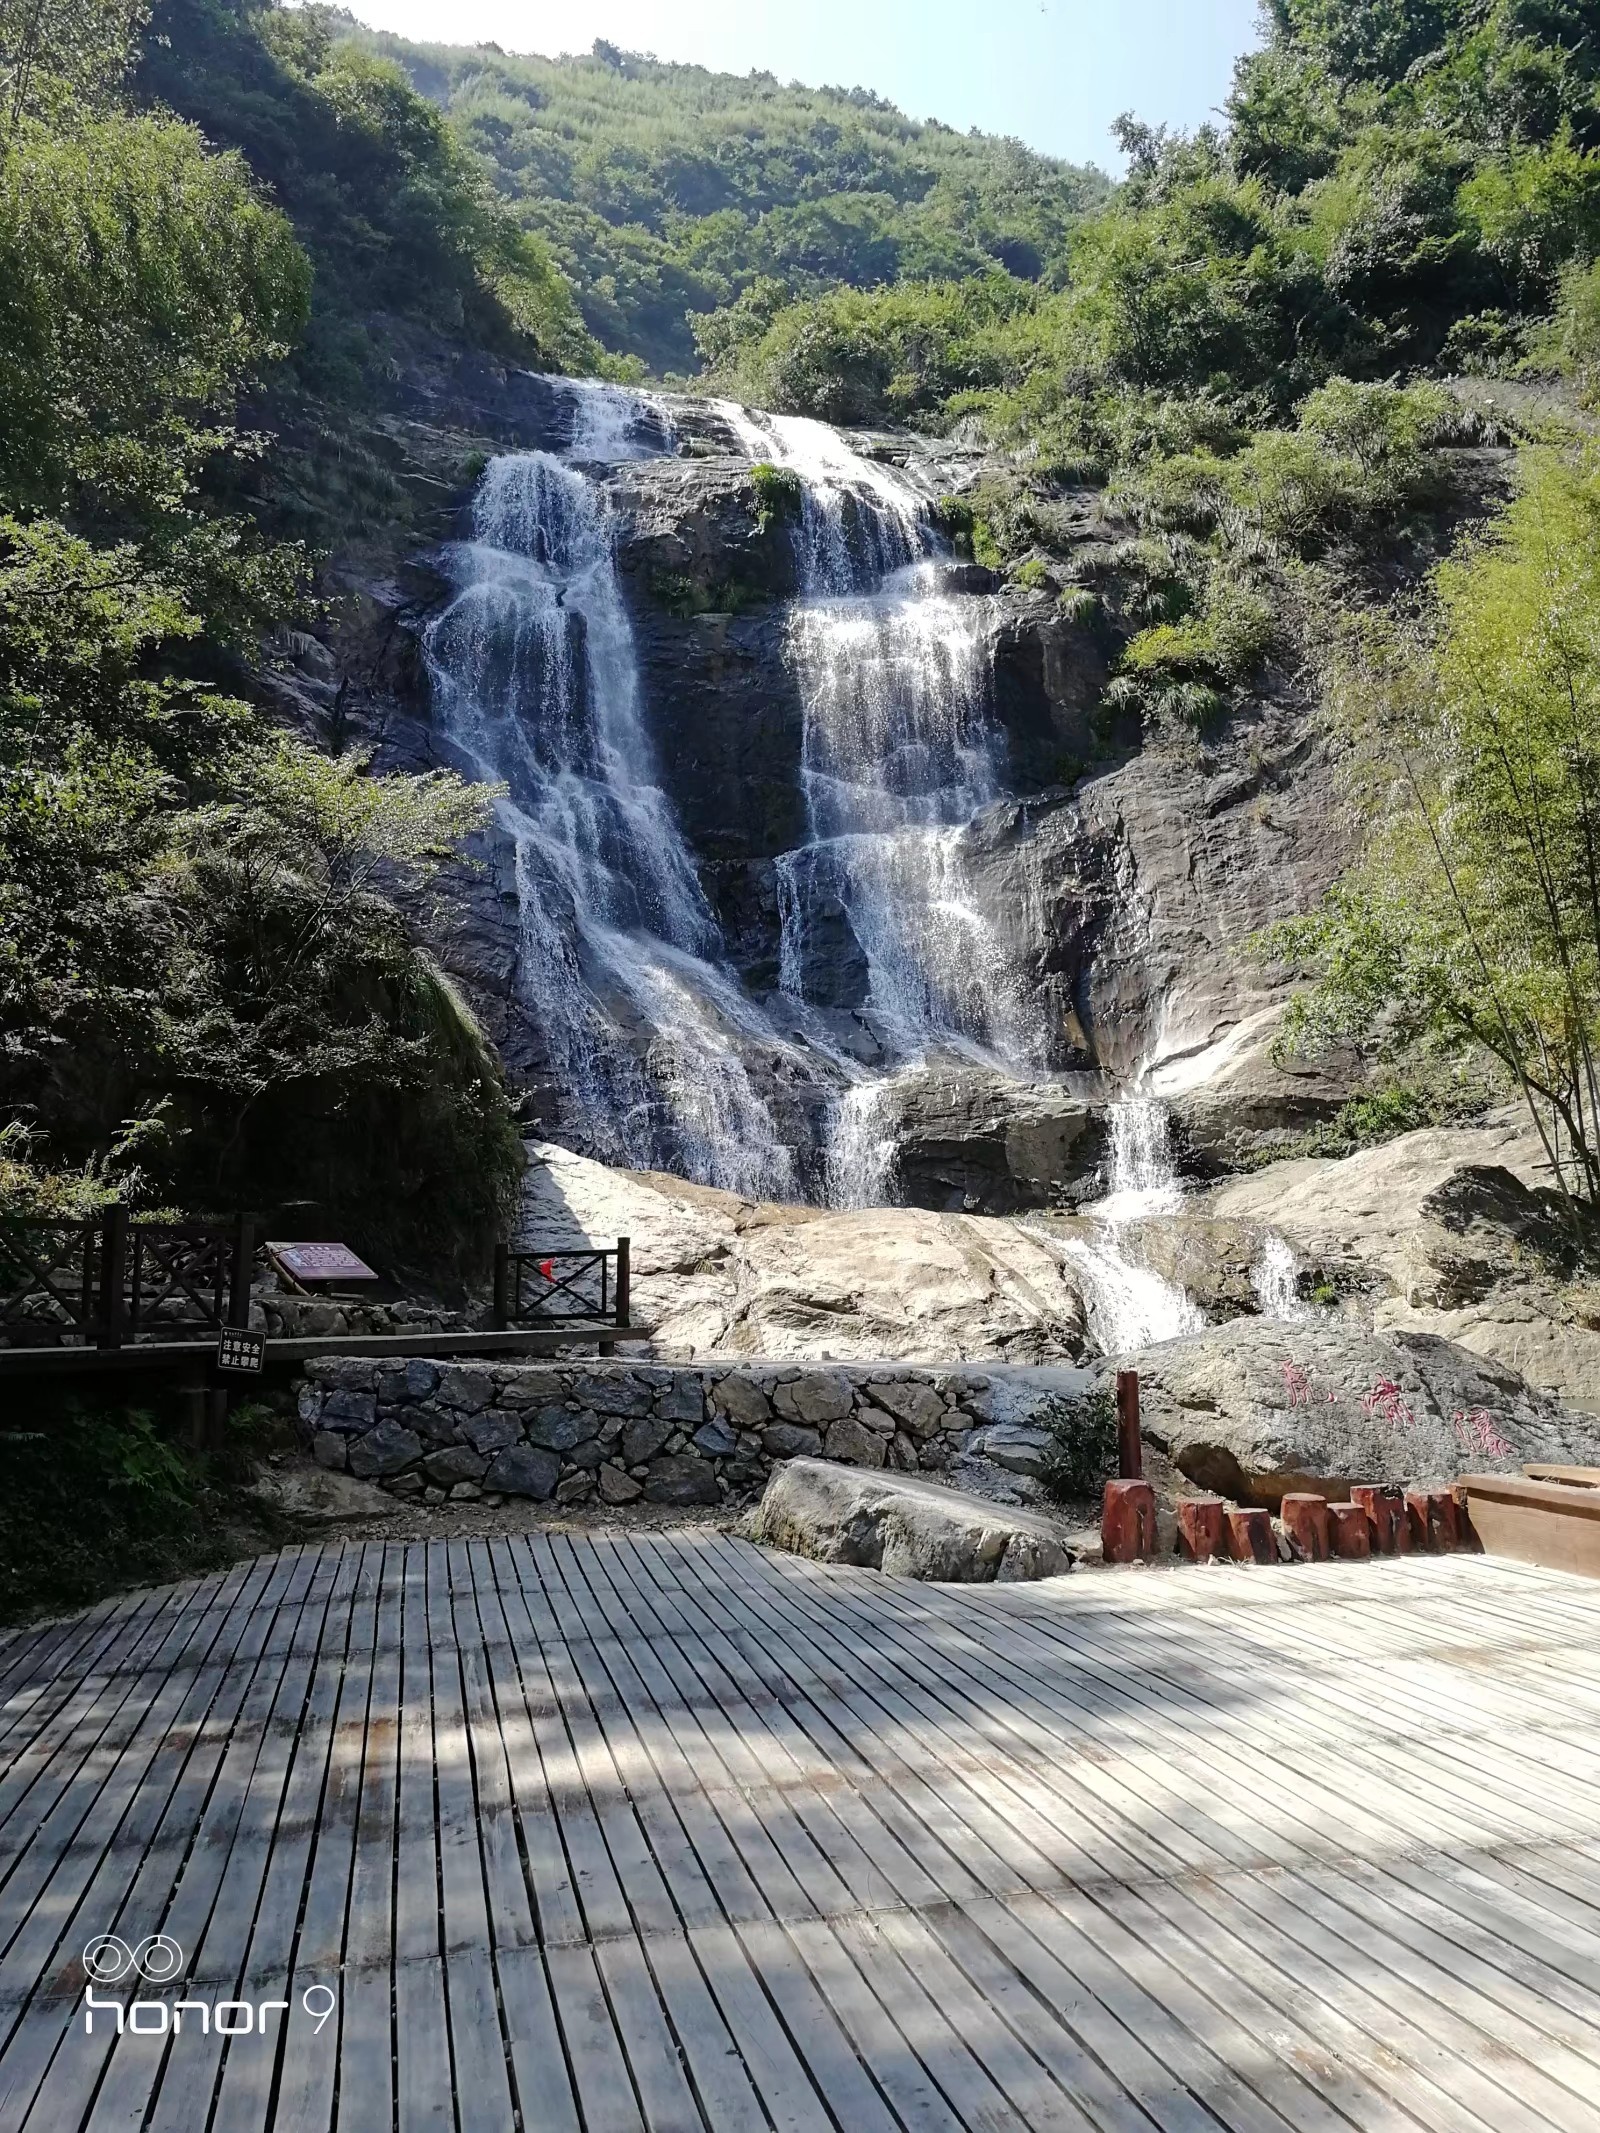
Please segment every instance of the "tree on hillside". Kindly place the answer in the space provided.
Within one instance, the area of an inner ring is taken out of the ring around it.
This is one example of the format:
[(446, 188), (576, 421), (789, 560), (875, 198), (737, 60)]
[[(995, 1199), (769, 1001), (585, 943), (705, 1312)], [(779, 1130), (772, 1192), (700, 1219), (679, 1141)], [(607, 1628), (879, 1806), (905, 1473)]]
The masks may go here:
[(503, 1084), (469, 1018), (378, 891), (377, 867), (426, 873), (482, 815), (488, 796), (451, 778), (386, 780), (275, 735), (237, 691), (259, 659), (262, 636), (302, 604), (309, 559), (217, 506), (217, 472), (260, 448), (237, 428), (240, 403), (303, 329), (311, 270), (284, 216), (267, 203), (240, 155), (214, 153), (191, 124), (126, 107), (110, 80), (115, 43), (40, 4), (32, 16), (3, 0), (14, 115), (0, 141), (0, 1128), (6, 1201), (80, 1205), (108, 1192), (204, 1210), (311, 1198), (353, 1216), (377, 1245), (437, 1261), (480, 1254), (500, 1222), (520, 1155)]
[(1426, 627), (1395, 625), (1364, 631), (1337, 682), (1341, 710), (1363, 723), (1373, 828), (1367, 855), (1313, 916), (1273, 931), (1273, 949), (1309, 962), (1319, 981), (1293, 1008), (1286, 1043), (1353, 1038), (1393, 1051), (1420, 1044), (1490, 1053), (1521, 1091), (1542, 1138), (1554, 1180), (1573, 1201), (1600, 1202), (1600, 457), (1571, 460), (1543, 451), (1525, 459), (1517, 498), (1502, 518), (1436, 571)]
[(9, 133), (25, 115), (56, 116), (76, 103), (93, 102), (109, 94), (125, 75), (149, 11), (149, 0), (0, 0), (0, 128)]

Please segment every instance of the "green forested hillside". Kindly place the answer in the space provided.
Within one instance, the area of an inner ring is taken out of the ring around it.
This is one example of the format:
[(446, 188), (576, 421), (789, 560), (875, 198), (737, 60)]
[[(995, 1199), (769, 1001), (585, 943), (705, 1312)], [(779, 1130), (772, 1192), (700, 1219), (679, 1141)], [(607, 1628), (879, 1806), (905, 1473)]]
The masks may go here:
[[(267, 1205), (297, 1196), (389, 1212), (397, 1245), (447, 1255), (488, 1234), (516, 1169), (508, 1098), (472, 1028), (379, 891), (382, 865), (426, 871), (479, 805), (448, 779), (388, 780), (282, 734), (259, 707), (273, 643), (315, 623), (316, 548), (381, 535), (392, 557), (417, 537), (391, 434), (395, 381), (417, 346), (566, 370), (687, 370), (754, 401), (849, 422), (955, 427), (993, 447), (985, 481), (946, 509), (951, 532), (1103, 632), (1116, 732), (1195, 746), (1268, 685), (1324, 686), (1317, 655), (1448, 544), (1472, 509), (1460, 446), (1525, 438), (1511, 386), (1557, 381), (1569, 473), (1600, 369), (1600, 31), (1593, 0), (1270, 0), (1264, 48), (1241, 63), (1225, 126), (1185, 139), (1127, 120), (1122, 187), (1001, 142), (911, 123), (873, 97), (662, 66), (608, 50), (560, 63), (381, 39), (332, 10), (243, 1), (0, 0), (0, 1201), (124, 1192), (152, 1203)], [(1530, 481), (1516, 536), (1532, 555), (1543, 522), (1569, 561), (1594, 524), (1585, 470)], [(1118, 537), (1080, 577), (1066, 496), (1099, 484)], [(1557, 1035), (1535, 1014), (1503, 1058), (1586, 1039), (1557, 938)], [(1600, 759), (1584, 730), (1539, 743), (1571, 793)], [(1427, 649), (1407, 639), (1368, 662), (1439, 700)], [(440, 501), (465, 474), (468, 441), (413, 485)], [(1556, 724), (1590, 686), (1580, 644), (1575, 679), (1538, 697)], [(1333, 920), (1308, 950), (1335, 961), (1351, 944)], [(1523, 929), (1505, 959), (1541, 972)]]
[(956, 393), (982, 393), (962, 403), (1055, 453), (1117, 457), (1128, 395), (1196, 394), (1248, 424), (1290, 407), (1332, 376), (1383, 378), (1429, 369), (1496, 370), (1551, 350), (1540, 323), (1558, 311), (1575, 320), (1594, 304), (1581, 281), (1600, 246), (1600, 22), (1589, 0), (1271, 0), (1266, 46), (1240, 63), (1225, 128), (1183, 138), (1123, 121), (1131, 177), (1112, 204), (1074, 229), (1049, 289), (990, 281), (952, 291), (828, 296), (783, 306), (762, 290), (699, 329), (701, 342), (725, 376), (789, 406), (849, 403), (857, 419), (903, 412), (938, 421)]
[(447, 112), (457, 134), (481, 159), (519, 225), (542, 236), (570, 279), (589, 329), (611, 350), (638, 357), (655, 373), (691, 370), (697, 358), (686, 316), (728, 303), (759, 277), (774, 277), (790, 293), (968, 276), (998, 267), (1029, 281), (1052, 274), (1076, 217), (1110, 190), (1101, 173), (1053, 161), (1010, 141), (914, 122), (867, 90), (787, 87), (768, 74), (738, 77), (645, 59), (598, 44), (591, 55), (553, 61), (365, 34), (361, 46), (399, 62), (414, 85)]
[(1600, 344), (1600, 22), (1586, 0), (1271, 0), (1265, 46), (1239, 64), (1226, 127), (1183, 138), (1125, 120), (1131, 174), (1112, 202), (1072, 230), (1054, 287), (1003, 276), (793, 299), (762, 283), (695, 327), (717, 385), (761, 403), (856, 422), (971, 423), (1011, 461), (965, 509), (997, 556), (1051, 551), (1055, 497), (1064, 481), (1106, 483), (1133, 536), (1122, 551), (1124, 639), (1112, 699), (1157, 723), (1207, 727), (1243, 698), (1268, 660), (1293, 648), (1305, 566), (1318, 565), (1317, 604), (1338, 600), (1334, 575), (1359, 575), (1413, 541), (1448, 500), (1439, 447), (1510, 432), (1434, 382), (1445, 374), (1589, 379)]
[(378, 867), (424, 873), (482, 813), (483, 798), (449, 777), (372, 778), (359, 756), (330, 757), (279, 730), (247, 700), (271, 634), (305, 615), (311, 558), (226, 501), (265, 444), (240, 426), (242, 400), (300, 344), (313, 299), (313, 264), (247, 161), (128, 93), (142, 11), (125, 0), (0, 0), (0, 1204), (78, 1209), (117, 1193), (139, 1205), (204, 1210), (316, 1203), (392, 1252), (438, 1264), (485, 1250), (516, 1172), (517, 1147), (499, 1074), (441, 976), (417, 953), (374, 879)]

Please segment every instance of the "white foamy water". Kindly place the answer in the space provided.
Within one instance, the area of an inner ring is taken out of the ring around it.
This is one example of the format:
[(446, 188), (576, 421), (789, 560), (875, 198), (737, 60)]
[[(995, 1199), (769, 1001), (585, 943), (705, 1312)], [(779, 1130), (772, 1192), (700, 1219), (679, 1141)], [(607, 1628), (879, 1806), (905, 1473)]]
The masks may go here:
[(1275, 1232), (1268, 1232), (1263, 1239), (1260, 1255), (1251, 1270), (1251, 1281), (1263, 1316), (1286, 1323), (1306, 1323), (1318, 1316), (1315, 1308), (1301, 1300), (1298, 1288), (1299, 1267), (1292, 1249), (1284, 1238)]
[[(471, 535), (446, 558), (457, 595), (427, 631), (425, 646), (440, 726), (486, 778), (507, 784), (501, 817), (515, 844), (521, 932), (518, 990), (538, 1023), (555, 1070), (603, 1156), (631, 1164), (666, 1168), (746, 1193), (781, 1196), (795, 1191), (793, 1162), (748, 1074), (735, 1034), (774, 1038), (723, 963), (721, 937), (660, 778), (643, 717), (633, 633), (616, 574), (610, 516), (603, 488), (553, 455), (536, 452), (499, 457), (485, 470), (474, 502)], [(614, 387), (577, 386), (572, 456), (634, 456), (642, 419), (638, 398)], [(642, 1057), (628, 1020), (650, 1030)]]
[(1204, 1328), (1205, 1316), (1184, 1290), (1132, 1258), (1125, 1233), (1130, 1223), (1176, 1211), (1183, 1195), (1171, 1157), (1167, 1113), (1152, 1099), (1135, 1096), (1109, 1106), (1112, 1142), (1109, 1193), (1084, 1212), (1093, 1225), (1089, 1235), (1058, 1238), (1061, 1249), (1077, 1269), (1090, 1332), (1101, 1352), (1111, 1357)]
[(844, 1088), (837, 1097), (827, 1136), (827, 1169), (825, 1184), (827, 1203), (836, 1208), (858, 1208), (883, 1205), (893, 1197), (894, 1170), (897, 1153), (891, 1085), (885, 1080), (869, 1080)]
[[(967, 831), (974, 817), (1003, 792), (1000, 739), (990, 703), (991, 653), (984, 602), (941, 591), (940, 541), (925, 519), (926, 501), (901, 472), (857, 453), (834, 429), (803, 418), (757, 414), (724, 401), (716, 407), (746, 452), (790, 469), (801, 483), (800, 521), (794, 533), (801, 592), (791, 611), (786, 641), (804, 712), (801, 776), (808, 817), (808, 842), (777, 859), (780, 990), (804, 1003), (815, 914), (844, 915), (867, 969), (866, 1008), (887, 1055), (884, 1081), (938, 1049), (957, 1050), (1003, 1070), (1036, 1062), (1044, 1037), (1001, 939), (977, 901), (967, 869)], [(836, 1104), (829, 1124), (826, 1168), (829, 1197), (837, 1204), (863, 1204), (863, 1194), (887, 1189), (893, 1166), (861, 1159), (862, 1120), (882, 1109), (880, 1100), (851, 1087)]]
[(674, 431), (670, 415), (659, 399), (632, 388), (593, 379), (562, 380), (562, 388), (573, 401), (573, 426), (566, 456), (574, 461), (607, 464), (658, 456), (674, 447)]

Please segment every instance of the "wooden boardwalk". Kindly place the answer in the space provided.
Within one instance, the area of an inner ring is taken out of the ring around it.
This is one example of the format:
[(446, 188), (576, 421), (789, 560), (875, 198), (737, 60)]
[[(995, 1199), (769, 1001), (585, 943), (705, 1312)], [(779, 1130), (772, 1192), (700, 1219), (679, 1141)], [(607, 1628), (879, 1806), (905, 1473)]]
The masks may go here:
[[(809, 1565), (704, 1532), (305, 1549), (118, 1602), (0, 1643), (0, 2133), (261, 2133), (500, 2133), (1000, 2129), (1271, 2133), (1367, 2129), (1600, 2130), (1600, 1586), (1482, 1559), (1066, 1578), (1040, 1587), (933, 1589)], [(105, 1934), (159, 1964), (158, 1933), (182, 1949), (182, 1984), (143, 1986), (142, 2034), (85, 2010), (81, 1950)]]

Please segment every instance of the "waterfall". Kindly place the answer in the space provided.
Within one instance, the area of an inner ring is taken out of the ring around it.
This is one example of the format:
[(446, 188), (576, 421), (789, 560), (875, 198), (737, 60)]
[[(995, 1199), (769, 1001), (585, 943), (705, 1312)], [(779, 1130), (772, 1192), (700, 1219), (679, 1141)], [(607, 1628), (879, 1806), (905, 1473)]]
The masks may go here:
[(1108, 1194), (1085, 1212), (1093, 1225), (1089, 1235), (1060, 1239), (1061, 1247), (1078, 1270), (1091, 1333), (1104, 1355), (1118, 1355), (1204, 1328), (1204, 1315), (1183, 1290), (1130, 1256), (1124, 1231), (1130, 1223), (1175, 1212), (1183, 1196), (1172, 1160), (1166, 1110), (1157, 1102), (1137, 1095), (1109, 1106), (1112, 1147)]
[(1251, 1281), (1263, 1317), (1287, 1323), (1308, 1323), (1317, 1317), (1316, 1309), (1301, 1300), (1298, 1288), (1298, 1265), (1293, 1251), (1285, 1238), (1270, 1230), (1263, 1238), (1260, 1256), (1251, 1269)]
[(989, 700), (991, 663), (982, 603), (943, 591), (942, 544), (927, 522), (925, 500), (901, 473), (859, 455), (832, 428), (803, 418), (752, 414), (728, 402), (717, 408), (751, 458), (772, 460), (799, 476), (802, 497), (795, 541), (801, 591), (789, 618), (787, 644), (804, 711), (801, 775), (808, 825), (807, 842), (778, 860), (780, 990), (804, 1004), (808, 938), (813, 912), (841, 910), (867, 965), (866, 1011), (888, 1070), (844, 1090), (827, 1125), (826, 1184), (833, 1204), (857, 1205), (887, 1192), (893, 1165), (883, 1157), (887, 1090), (902, 1069), (939, 1047), (1015, 1072), (1037, 1060), (1043, 1037), (997, 934), (978, 906), (964, 866), (968, 826), (1002, 791), (998, 738)]
[(839, 1208), (880, 1206), (891, 1198), (897, 1149), (888, 1080), (866, 1079), (843, 1089), (836, 1099), (827, 1127), (825, 1188), (828, 1205)]
[[(562, 1082), (602, 1157), (636, 1166), (668, 1168), (746, 1193), (779, 1196), (795, 1192), (794, 1164), (751, 1080), (734, 1036), (778, 1040), (723, 963), (721, 936), (660, 779), (643, 719), (634, 638), (615, 569), (612, 525), (604, 489), (573, 466), (543, 451), (492, 460), (473, 499), (471, 535), (445, 556), (456, 596), (426, 632), (425, 647), (439, 726), (482, 776), (506, 786), (500, 817), (515, 844), (521, 943), (518, 983)], [(619, 387), (576, 386), (570, 457), (642, 456), (651, 408)]]

